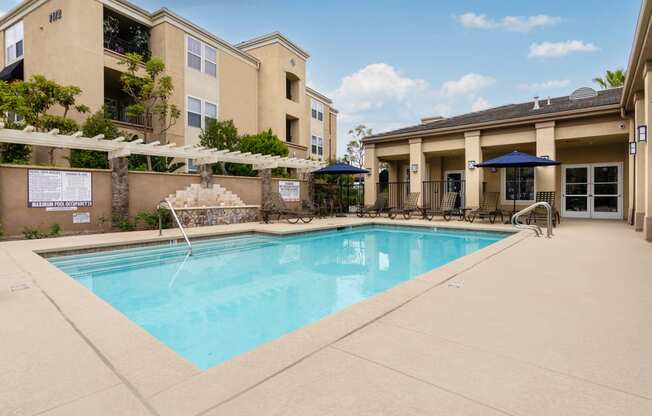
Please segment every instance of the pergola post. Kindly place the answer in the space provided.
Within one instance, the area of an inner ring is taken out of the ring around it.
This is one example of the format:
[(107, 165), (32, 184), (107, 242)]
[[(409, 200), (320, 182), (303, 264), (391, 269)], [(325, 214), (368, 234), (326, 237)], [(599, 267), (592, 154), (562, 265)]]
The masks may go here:
[(128, 167), (128, 157), (117, 157), (110, 159), (111, 175), (112, 202), (111, 209), (111, 220), (112, 228), (118, 228), (119, 222), (128, 218), (129, 214), (129, 190)]
[(213, 173), (211, 164), (202, 164), (199, 169), (200, 175), (200, 182), (202, 188), (212, 188), (213, 184)]
[(266, 201), (268, 201), (271, 195), (272, 189), (272, 172), (271, 168), (264, 168), (258, 170), (258, 175), (261, 179), (261, 206), (264, 206)]

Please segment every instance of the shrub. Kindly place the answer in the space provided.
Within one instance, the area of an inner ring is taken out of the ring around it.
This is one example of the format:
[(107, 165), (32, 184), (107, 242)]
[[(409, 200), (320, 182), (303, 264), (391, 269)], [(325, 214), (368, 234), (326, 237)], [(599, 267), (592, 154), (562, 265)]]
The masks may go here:
[(144, 229), (158, 229), (159, 223), (159, 212), (161, 216), (162, 228), (171, 228), (172, 224), (172, 216), (169, 210), (163, 208), (159, 208), (151, 211), (142, 211), (136, 215), (135, 222), (137, 226), (142, 224)]
[(62, 228), (60, 224), (55, 222), (50, 225), (47, 232), (41, 231), (38, 227), (30, 226), (25, 226), (22, 232), (25, 239), (41, 239), (55, 237), (59, 236), (62, 232)]
[(112, 222), (114, 226), (118, 228), (119, 230), (124, 232), (129, 231), (133, 231), (135, 228), (135, 224), (132, 223), (129, 219), (130, 218), (119, 216), (121, 215), (114, 214), (112, 218)]

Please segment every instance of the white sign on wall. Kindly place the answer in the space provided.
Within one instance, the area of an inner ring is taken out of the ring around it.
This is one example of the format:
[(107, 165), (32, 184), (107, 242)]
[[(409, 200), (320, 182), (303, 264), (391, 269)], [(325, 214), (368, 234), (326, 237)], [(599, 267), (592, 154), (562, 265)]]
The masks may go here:
[(279, 193), (284, 201), (293, 202), (300, 201), (300, 181), (279, 181), (278, 183), (279, 189)]
[(74, 224), (89, 224), (91, 221), (90, 212), (76, 212), (72, 214), (73, 225)]
[(62, 207), (92, 207), (92, 173), (88, 172), (57, 171), (53, 170), (34, 170), (30, 169), (28, 172), (28, 208), (35, 208)]

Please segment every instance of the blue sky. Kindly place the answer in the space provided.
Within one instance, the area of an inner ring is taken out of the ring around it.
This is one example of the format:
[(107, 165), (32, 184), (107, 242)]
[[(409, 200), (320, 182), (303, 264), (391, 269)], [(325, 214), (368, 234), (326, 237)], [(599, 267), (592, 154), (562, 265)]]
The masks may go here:
[[(134, 0), (136, 4), (150, 11), (165, 6), (230, 42), (236, 42), (277, 30), (283, 33), (311, 54), (308, 72), (308, 84), (333, 98), (340, 112), (339, 145), (340, 155), (348, 139), (347, 132), (352, 126), (363, 123), (377, 131), (418, 123), (421, 116), (442, 115), (448, 116), (493, 106), (529, 100), (533, 96), (566, 95), (579, 86), (593, 86), (591, 79), (609, 69), (626, 67), (641, 0), (602, 1), (568, 0), (526, 1), (426, 1), (372, 0), (359, 1), (219, 0)], [(13, 0), (0, 0), (0, 10), (7, 10), (18, 2)]]

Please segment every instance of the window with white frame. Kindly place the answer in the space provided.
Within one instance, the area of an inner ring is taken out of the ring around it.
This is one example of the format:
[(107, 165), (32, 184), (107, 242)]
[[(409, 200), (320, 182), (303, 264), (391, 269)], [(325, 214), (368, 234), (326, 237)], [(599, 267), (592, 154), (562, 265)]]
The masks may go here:
[(187, 65), (191, 68), (201, 71), (202, 63), (202, 56), (201, 58), (202, 50), (202, 45), (200, 41), (195, 39), (191, 37), (187, 37)]
[(24, 43), (23, 22), (21, 21), (5, 30), (4, 34), (5, 40), (5, 65), (8, 65), (22, 59), (24, 54)]
[(522, 168), (506, 168), (503, 177), (503, 194), (505, 198), (505, 201), (533, 201), (535, 193), (535, 169), (532, 167), (526, 167)]
[(204, 104), (204, 128), (210, 125), (211, 122), (216, 122), (217, 120), (217, 106), (216, 104), (205, 101)]
[(198, 99), (192, 97), (188, 97), (187, 110), (187, 122), (189, 127), (202, 128), (202, 101)]
[(205, 73), (214, 77), (217, 77), (217, 50), (214, 48), (192, 37), (188, 36), (187, 39), (187, 65), (191, 68)]
[(313, 135), (312, 134), (311, 143), (311, 152), (312, 154), (317, 156), (321, 159), (323, 155), (323, 138)]
[(317, 120), (319, 121), (323, 121), (324, 105), (320, 102), (314, 99), (311, 99), (311, 114), (312, 118)]
[(211, 102), (188, 96), (187, 99), (187, 123), (188, 127), (201, 128), (205, 128), (212, 122), (218, 121), (218, 108), (217, 104)]
[(212, 76), (217, 77), (217, 53), (216, 49), (211, 47), (207, 45), (204, 45), (204, 72)]

